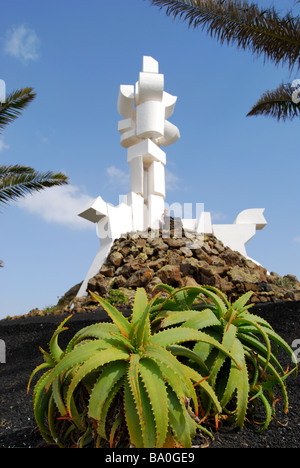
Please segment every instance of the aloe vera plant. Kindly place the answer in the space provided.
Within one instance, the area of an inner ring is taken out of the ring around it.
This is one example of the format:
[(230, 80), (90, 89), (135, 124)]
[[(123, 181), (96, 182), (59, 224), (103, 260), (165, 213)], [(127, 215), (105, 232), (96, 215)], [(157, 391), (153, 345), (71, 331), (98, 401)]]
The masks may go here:
[[(92, 442), (96, 447), (103, 446), (103, 440), (112, 447), (120, 446), (127, 441), (127, 446), (139, 447), (168, 447), (172, 446), (191, 447), (192, 439), (197, 431), (207, 431), (199, 419), (199, 405), (198, 394), (205, 395), (207, 403), (217, 414), (223, 409), (212, 386), (208, 381), (207, 367), (200, 355), (188, 347), (187, 343), (194, 343), (196, 349), (202, 345), (215, 350), (220, 358), (232, 360), (230, 347), (197, 328), (179, 326), (155, 331), (151, 319), (158, 305), (156, 297), (148, 303), (145, 290), (141, 288), (136, 291), (131, 318), (126, 318), (113, 306), (96, 294), (91, 293), (107, 312), (112, 322), (93, 324), (78, 331), (69, 342), (64, 352), (58, 344), (59, 334), (66, 329), (64, 320), (55, 332), (49, 344), (49, 353), (41, 349), (45, 361), (33, 371), (29, 381), (28, 388), (36, 374), (43, 371), (34, 388), (33, 394), (34, 414), (41, 433), (48, 442), (57, 444), (61, 447), (76, 445), (80, 447)], [(240, 356), (234, 362), (235, 369), (239, 369)]]
[[(238, 427), (242, 428), (244, 424), (250, 403), (260, 400), (265, 408), (265, 416), (264, 421), (261, 425), (261, 430), (266, 429), (275, 413), (276, 396), (274, 392), (275, 388), (279, 388), (280, 396), (284, 402), (284, 412), (288, 413), (288, 398), (285, 379), (292, 373), (297, 371), (297, 364), (289, 371), (284, 371), (278, 357), (277, 351), (280, 347), (286, 352), (293, 362), (293, 351), (287, 343), (278, 335), (267, 321), (260, 317), (249, 312), (253, 304), (247, 304), (253, 292), (246, 293), (232, 304), (223, 292), (210, 286), (192, 287), (177, 289), (161, 284), (156, 286), (166, 290), (168, 297), (164, 299), (157, 298), (152, 305), (151, 318), (153, 329), (158, 330), (165, 330), (175, 325), (185, 328), (191, 328), (203, 331), (218, 341), (231, 355), (231, 360), (227, 359), (225, 353), (208, 343), (200, 341), (194, 344), (192, 350), (199, 358), (198, 363), (195, 358), (192, 365), (195, 369), (200, 368), (203, 376), (208, 376), (208, 382), (215, 391), (222, 407), (221, 417), (233, 416)], [(204, 405), (203, 410), (206, 417), (215, 410), (200, 388), (200, 399)], [(172, 352), (188, 357), (189, 350), (178, 347), (169, 347)]]

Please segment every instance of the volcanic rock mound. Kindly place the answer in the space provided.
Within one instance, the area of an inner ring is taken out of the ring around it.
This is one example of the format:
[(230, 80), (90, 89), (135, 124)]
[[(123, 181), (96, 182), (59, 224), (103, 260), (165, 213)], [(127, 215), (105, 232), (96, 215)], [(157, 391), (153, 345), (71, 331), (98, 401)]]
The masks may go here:
[[(251, 302), (258, 303), (276, 302), (286, 300), (300, 300), (300, 284), (295, 276), (289, 275), (282, 277), (275, 273), (268, 273), (266, 269), (225, 246), (213, 235), (202, 235), (186, 230), (180, 232), (180, 237), (176, 237), (176, 230), (165, 232), (161, 230), (129, 233), (115, 241), (105, 263), (97, 275), (90, 279), (87, 290), (97, 293), (102, 296), (107, 297), (115, 290), (121, 291), (123, 299), (130, 305), (137, 287), (145, 287), (150, 299), (153, 294), (153, 287), (162, 282), (177, 288), (187, 286), (208, 285), (216, 287), (225, 293), (232, 301), (248, 291), (253, 291)], [(72, 298), (72, 312), (77, 313), (89, 310), (97, 305), (90, 296), (73, 299), (81, 285), (77, 285), (62, 298), (59, 303), (67, 309), (71, 307), (69, 302)]]

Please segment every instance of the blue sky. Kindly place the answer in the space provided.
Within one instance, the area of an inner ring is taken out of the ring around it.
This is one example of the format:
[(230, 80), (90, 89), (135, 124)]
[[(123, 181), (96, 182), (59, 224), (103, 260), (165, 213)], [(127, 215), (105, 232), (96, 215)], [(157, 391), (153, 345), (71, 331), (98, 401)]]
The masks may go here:
[[(129, 168), (126, 162), (126, 151), (121, 147), (117, 124), (121, 118), (116, 110), (119, 85), (136, 83), (144, 54), (159, 60), (160, 70), (165, 76), (165, 90), (179, 97), (171, 121), (180, 128), (181, 139), (166, 149), (168, 174), (167, 203), (204, 203), (205, 211), (211, 211), (215, 223), (232, 223), (240, 211), (249, 208), (264, 208), (268, 225), (247, 244), (247, 253), (270, 271), (300, 276), (299, 169), (299, 121), (281, 123), (264, 117), (246, 117), (247, 113), (263, 92), (300, 77), (300, 71), (291, 72), (285, 67), (275, 67), (272, 63), (219, 43), (199, 30), (189, 29), (185, 23), (169, 18), (146, 0), (85, 1), (11, 0), (1, 7), (0, 48), (0, 78), (6, 81), (7, 93), (26, 86), (33, 87), (38, 96), (20, 118), (7, 127), (0, 139), (0, 164), (25, 164), (40, 170), (64, 171), (69, 177), (71, 184), (58, 190), (53, 188), (0, 210), (0, 256), (5, 266), (0, 271), (0, 318), (26, 313), (34, 307), (43, 308), (52, 305), (72, 286), (83, 280), (99, 247), (94, 226), (76, 215), (89, 199), (101, 196), (106, 201), (117, 205), (119, 194), (129, 193)], [(294, 0), (266, 1), (257, 2), (263, 7), (273, 5), (284, 13), (288, 7), (294, 6)], [(299, 14), (299, 4), (293, 14)]]

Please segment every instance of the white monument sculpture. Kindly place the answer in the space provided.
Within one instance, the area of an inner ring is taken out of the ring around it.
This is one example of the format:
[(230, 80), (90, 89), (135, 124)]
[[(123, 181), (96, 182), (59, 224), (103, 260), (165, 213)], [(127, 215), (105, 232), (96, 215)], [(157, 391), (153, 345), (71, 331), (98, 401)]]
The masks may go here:
[[(135, 85), (120, 85), (118, 101), (118, 111), (123, 120), (119, 121), (118, 128), (121, 135), (120, 140), (122, 147), (127, 148), (127, 161), (130, 167), (131, 192), (123, 198), (123, 202), (116, 206), (106, 203), (99, 195), (79, 216), (96, 224), (97, 235), (100, 239), (100, 248), (82, 284), (77, 296), (79, 297), (87, 295), (87, 286), (89, 279), (96, 275), (105, 261), (115, 239), (128, 232), (137, 231), (143, 231), (148, 228), (157, 229), (165, 206), (166, 191), (165, 186), (165, 176), (166, 154), (161, 148), (176, 142), (180, 136), (178, 128), (167, 120), (173, 113), (177, 97), (164, 91), (164, 75), (159, 73), (158, 61), (146, 55), (143, 59), (143, 70), (139, 75), (139, 79)], [(257, 229), (261, 229), (267, 224), (263, 214), (264, 209), (250, 209), (240, 213), (232, 225), (216, 225), (211, 223), (211, 213), (202, 211), (198, 219), (182, 219), (183, 229), (190, 229), (200, 233), (212, 233), (226, 245), (246, 256), (245, 244), (254, 236)]]

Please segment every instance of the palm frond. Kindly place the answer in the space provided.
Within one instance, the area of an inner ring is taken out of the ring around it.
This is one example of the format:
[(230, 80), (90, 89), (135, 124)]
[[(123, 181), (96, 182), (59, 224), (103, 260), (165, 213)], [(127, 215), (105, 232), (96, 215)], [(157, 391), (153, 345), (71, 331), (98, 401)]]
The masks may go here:
[(290, 84), (281, 84), (276, 90), (270, 91), (266, 91), (252, 108), (246, 116), (256, 116), (260, 115), (269, 116), (278, 120), (284, 120), (289, 119), (291, 120), (296, 117), (300, 117), (300, 103), (293, 102), (292, 98), (294, 90), (293, 86)]
[(68, 177), (64, 174), (60, 172), (56, 173), (49, 171), (41, 173), (36, 171), (31, 167), (19, 165), (9, 166), (0, 166), (0, 206), (8, 203), (33, 192), (42, 190), (50, 187), (63, 185), (68, 183)]
[(22, 89), (14, 91), (8, 95), (5, 103), (0, 103), (0, 134), (2, 133), (5, 126), (17, 118), (27, 106), (36, 96), (31, 87), (27, 87)]
[(287, 64), (290, 69), (300, 67), (300, 22), (298, 17), (294, 17), (289, 13), (281, 18), (274, 8), (262, 9), (255, 4), (249, 4), (245, 1), (239, 0), (149, 0), (152, 4), (161, 8), (166, 8), (166, 14), (174, 18), (178, 17), (188, 22), (189, 26), (200, 27), (222, 43), (226, 43), (251, 52), (257, 56), (262, 56), (278, 64)]

